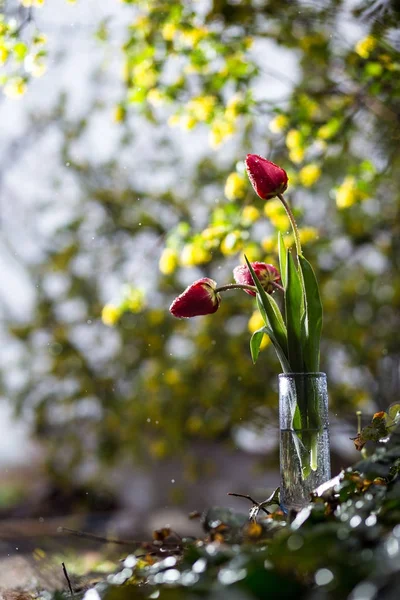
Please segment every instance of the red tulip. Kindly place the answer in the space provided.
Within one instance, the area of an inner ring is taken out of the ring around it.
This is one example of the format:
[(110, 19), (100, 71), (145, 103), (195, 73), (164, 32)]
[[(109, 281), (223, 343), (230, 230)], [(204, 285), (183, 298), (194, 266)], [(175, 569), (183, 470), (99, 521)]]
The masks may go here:
[(248, 154), (246, 158), (246, 168), (251, 183), (258, 196), (264, 200), (272, 198), (282, 193), (286, 190), (288, 182), (288, 178), (285, 170), (281, 168), (272, 162), (258, 155)]
[[(253, 262), (251, 264), (262, 286), (267, 293), (272, 293), (275, 289), (275, 285), (274, 287), (271, 282), (280, 283), (280, 275), (278, 270), (272, 265), (261, 262)], [(240, 265), (235, 268), (233, 272), (234, 278), (237, 283), (254, 286), (255, 284), (247, 265)], [(251, 290), (243, 290), (250, 295), (256, 296), (255, 292)]]
[(221, 301), (220, 295), (214, 291), (218, 285), (215, 281), (209, 278), (203, 278), (196, 281), (192, 284), (179, 296), (172, 303), (169, 310), (175, 317), (182, 318), (187, 318), (215, 313), (218, 309)]

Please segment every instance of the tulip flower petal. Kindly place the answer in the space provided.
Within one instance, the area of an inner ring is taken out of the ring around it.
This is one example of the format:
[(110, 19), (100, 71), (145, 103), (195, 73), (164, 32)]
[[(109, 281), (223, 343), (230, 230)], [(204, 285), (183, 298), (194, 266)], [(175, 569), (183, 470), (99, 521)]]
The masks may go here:
[[(275, 289), (271, 282), (279, 283), (281, 278), (278, 270), (272, 265), (261, 262), (253, 262), (251, 264), (262, 286), (267, 293), (272, 293)], [(236, 283), (255, 286), (255, 283), (247, 266), (248, 265), (242, 265), (235, 267), (233, 273)], [(256, 296), (255, 292), (251, 290), (243, 290), (250, 295)]]
[(264, 200), (272, 198), (282, 193), (286, 190), (288, 183), (288, 178), (285, 170), (274, 163), (258, 155), (252, 154), (248, 154), (246, 158), (246, 168), (251, 183), (258, 196)]
[(206, 315), (215, 313), (218, 309), (220, 304), (221, 298), (219, 294), (215, 292), (217, 285), (215, 281), (209, 278), (203, 278), (196, 281), (186, 288), (184, 292), (174, 300), (169, 309), (172, 314), (178, 318), (190, 318), (196, 316)]

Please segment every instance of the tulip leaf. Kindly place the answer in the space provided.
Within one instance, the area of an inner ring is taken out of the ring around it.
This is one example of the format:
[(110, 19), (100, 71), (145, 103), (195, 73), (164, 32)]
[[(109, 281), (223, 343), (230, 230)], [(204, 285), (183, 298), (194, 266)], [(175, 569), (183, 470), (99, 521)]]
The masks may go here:
[(282, 234), (278, 231), (278, 244), (279, 254), (280, 272), (282, 283), (284, 288), (286, 288), (287, 280), (286, 281), (287, 263), (287, 253), (286, 248)]
[(299, 263), (301, 270), (304, 283), (305, 297), (305, 318), (304, 329), (305, 337), (304, 344), (305, 354), (304, 358), (306, 369), (311, 372), (319, 372), (319, 351), (322, 323), (323, 310), (317, 280), (311, 265), (304, 257), (299, 256)]
[(287, 284), (285, 290), (286, 323), (287, 329), (288, 357), (292, 372), (304, 372), (302, 344), (302, 321), (304, 310), (303, 288), (300, 277), (294, 262), (292, 255), (288, 249), (287, 254), (287, 267), (286, 272)]
[(251, 338), (250, 343), (250, 348), (253, 364), (255, 364), (258, 358), (258, 357), (260, 350), (260, 346), (262, 342), (262, 340), (266, 332), (265, 331), (264, 327), (262, 327), (262, 328), (254, 332)]
[(281, 347), (277, 341), (273, 331), (270, 327), (266, 325), (260, 329), (253, 333), (250, 343), (250, 347), (252, 359), (254, 364), (255, 364), (258, 358), (260, 347), (264, 333), (268, 335), (273, 345), (279, 360), (281, 364), (282, 369), (284, 373), (290, 373), (290, 366), (284, 353)]
[[(265, 291), (246, 256), (245, 259), (251, 274), (263, 307), (264, 311), (262, 311), (263, 318), (267, 320), (267, 324), (272, 330), (277, 342), (282, 350), (286, 358), (287, 355), (287, 337), (286, 328), (281, 314), (276, 304)], [(276, 311), (280, 314), (278, 316)]]

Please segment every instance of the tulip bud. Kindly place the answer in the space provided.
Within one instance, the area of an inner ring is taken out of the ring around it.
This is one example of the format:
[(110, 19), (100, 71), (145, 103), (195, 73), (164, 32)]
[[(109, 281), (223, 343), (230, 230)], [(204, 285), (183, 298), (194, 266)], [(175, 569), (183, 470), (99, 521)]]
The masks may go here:
[(282, 193), (286, 190), (288, 182), (288, 178), (285, 170), (281, 168), (272, 162), (258, 155), (248, 154), (246, 158), (246, 168), (251, 183), (258, 196), (264, 200), (272, 198)]
[(215, 281), (209, 278), (203, 278), (196, 281), (192, 284), (179, 296), (172, 303), (169, 310), (176, 318), (187, 318), (215, 313), (218, 309), (220, 304), (221, 298), (219, 294), (215, 292), (217, 284)]
[[(281, 280), (279, 271), (272, 265), (261, 262), (253, 262), (251, 265), (259, 280), (262, 286), (267, 293), (272, 293), (275, 289), (275, 288), (272, 282), (280, 283)], [(255, 284), (247, 265), (236, 266), (233, 272), (234, 278), (237, 283), (254, 286)], [(251, 290), (243, 290), (250, 295), (256, 296), (255, 292)]]

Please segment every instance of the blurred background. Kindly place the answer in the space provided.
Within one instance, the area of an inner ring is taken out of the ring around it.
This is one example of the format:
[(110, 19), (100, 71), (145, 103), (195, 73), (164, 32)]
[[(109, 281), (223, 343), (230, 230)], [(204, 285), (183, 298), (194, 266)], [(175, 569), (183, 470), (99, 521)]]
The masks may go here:
[(1, 121), (0, 160), (0, 335), (1, 339), (0, 508), (2, 516), (46, 525), (46, 519), (83, 514), (77, 528), (104, 531), (107, 527), (121, 536), (150, 530), (168, 522), (184, 531), (192, 530), (185, 513), (214, 504), (239, 507), (227, 492), (250, 493), (263, 500), (279, 483), (277, 393), (278, 362), (266, 339), (257, 365), (252, 365), (249, 348), (250, 333), (260, 327), (253, 298), (243, 293), (227, 294), (217, 314), (178, 322), (167, 312), (172, 299), (194, 280), (206, 275), (222, 284), (232, 282), (232, 269), (247, 257), (277, 264), (277, 229), (291, 242), (288, 222), (278, 202), (257, 199), (243, 171), (246, 153), (262, 154), (287, 170), (290, 179), (287, 196), (296, 213), (306, 256), (317, 271), (325, 308), (320, 368), (329, 376), (333, 475), (358, 458), (351, 438), (357, 434), (356, 410), (361, 410), (363, 422), (398, 399), (400, 388), (399, 166), (400, 44), (397, 2), (234, 0), (175, 1), (3, 0), (0, 4)]

